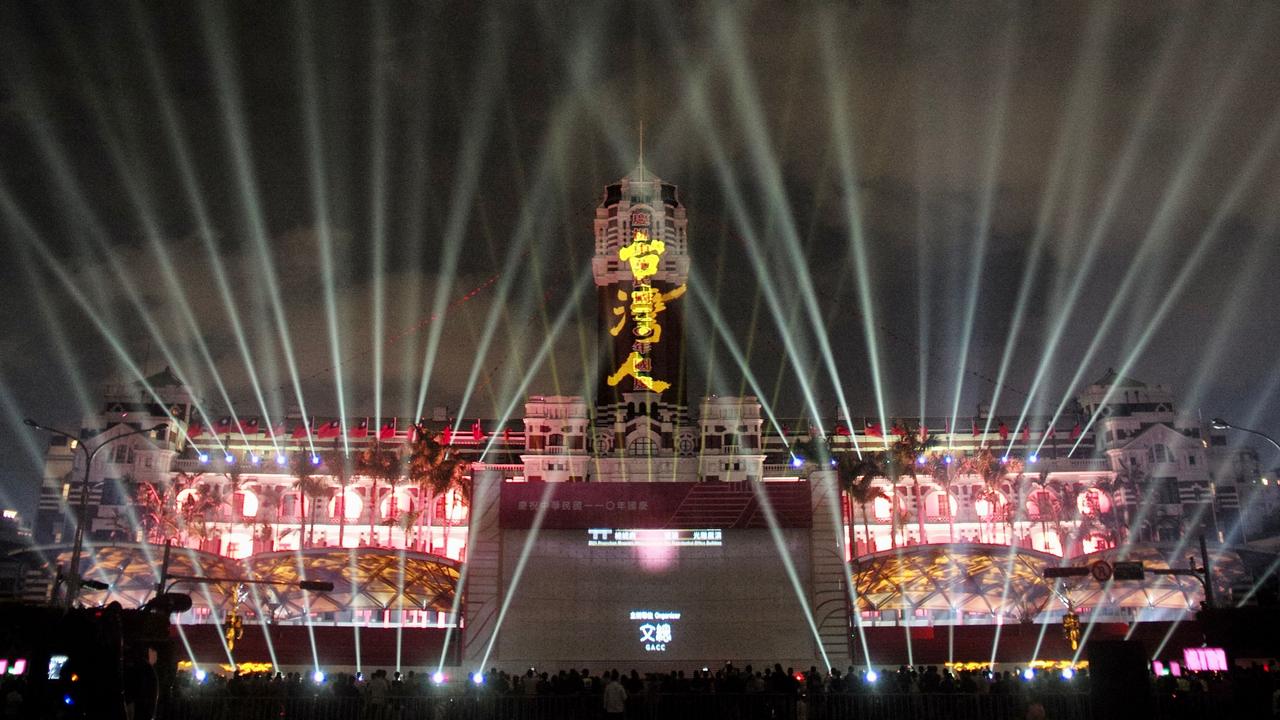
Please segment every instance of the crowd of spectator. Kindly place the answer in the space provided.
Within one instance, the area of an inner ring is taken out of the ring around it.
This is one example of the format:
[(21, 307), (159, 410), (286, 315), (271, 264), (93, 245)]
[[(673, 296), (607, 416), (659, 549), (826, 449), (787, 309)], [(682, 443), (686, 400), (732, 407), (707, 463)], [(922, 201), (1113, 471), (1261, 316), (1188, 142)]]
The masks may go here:
[[(850, 695), (936, 696), (940, 695), (1013, 696), (1025, 706), (1054, 695), (1087, 695), (1091, 681), (1087, 670), (960, 670), (927, 666), (875, 670), (850, 668), (821, 672), (814, 666), (802, 671), (777, 664), (761, 667), (728, 665), (691, 671), (649, 672), (572, 668), (554, 671), (531, 668), (522, 673), (510, 673), (494, 668), (482, 674), (445, 679), (423, 672), (390, 673), (381, 669), (367, 676), (342, 673), (310, 677), (298, 673), (210, 675), (201, 679), (181, 673), (174, 695), (179, 698), (270, 698), (282, 703), (305, 698), (337, 699), (367, 709), (403, 707), (434, 698), (481, 697), (508, 698), (585, 698), (607, 716), (622, 716), (637, 705), (663, 698), (696, 696), (751, 697), (812, 706)], [(1270, 707), (1274, 698), (1280, 703), (1280, 672), (1256, 665), (1221, 673), (1189, 673), (1152, 678), (1154, 697), (1165, 707)]]

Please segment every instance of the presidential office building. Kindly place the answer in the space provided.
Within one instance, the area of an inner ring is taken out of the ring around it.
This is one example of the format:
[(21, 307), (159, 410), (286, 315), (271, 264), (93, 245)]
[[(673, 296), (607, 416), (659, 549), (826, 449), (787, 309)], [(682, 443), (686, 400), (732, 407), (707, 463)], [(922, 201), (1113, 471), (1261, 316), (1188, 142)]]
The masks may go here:
[[(997, 626), (1004, 625), (999, 662), (1073, 656), (1057, 627), (1068, 611), (1100, 621), (1091, 638), (1126, 635), (1181, 638), (1203, 593), (1191, 578), (1152, 575), (1142, 584), (1048, 586), (1041, 575), (1047, 566), (1138, 558), (1155, 568), (1186, 556), (1190, 537), (1208, 536), (1222, 598), (1247, 586), (1272, 557), (1250, 549), (1252, 517), (1277, 504), (1276, 486), (1260, 484), (1256, 455), (1177, 411), (1171, 390), (1109, 372), (1079, 394), (1079, 415), (1057, 422), (994, 418), (899, 420), (829, 419), (831, 453), (873, 455), (910, 436), (932, 437), (944, 451), (922, 453), (914, 473), (876, 474), (857, 493), (848, 492), (831, 465), (795, 452), (813, 439), (806, 421), (781, 419), (787, 438), (767, 426), (754, 396), (688, 398), (680, 373), (689, 264), (687, 214), (677, 188), (640, 167), (605, 189), (594, 216), (594, 270), (602, 373), (595, 397), (530, 395), (518, 422), (455, 421), (443, 407), (424, 418), (276, 418), (210, 414), (170, 370), (105, 391), (101, 413), (85, 419), (77, 441), (52, 440), (48, 451), (32, 551), (24, 555), (26, 599), (45, 602), (57, 593), (58, 567), (67, 568), (84, 470), (80, 443), (93, 447), (131, 431), (163, 424), (165, 429), (120, 440), (95, 456), (88, 485), (90, 522), (80, 574), (108, 585), (80, 596), (82, 603), (146, 603), (162, 574), (227, 578), (226, 582), (172, 588), (191, 593), (194, 608), (178, 617), (192, 662), (216, 665), (269, 663), (281, 668), (453, 667), (693, 669), (726, 662), (799, 666), (988, 660)], [(401, 474), (353, 473), (344, 469), (340, 449), (390, 448), (407, 458), (423, 431), (465, 462), (461, 475), (444, 488)], [(290, 584), (303, 579), (332, 582), (333, 591), (305, 593)], [(232, 620), (247, 628), (229, 649), (223, 627)], [(250, 593), (235, 579), (279, 581)], [(163, 568), (164, 544), (175, 548)]]

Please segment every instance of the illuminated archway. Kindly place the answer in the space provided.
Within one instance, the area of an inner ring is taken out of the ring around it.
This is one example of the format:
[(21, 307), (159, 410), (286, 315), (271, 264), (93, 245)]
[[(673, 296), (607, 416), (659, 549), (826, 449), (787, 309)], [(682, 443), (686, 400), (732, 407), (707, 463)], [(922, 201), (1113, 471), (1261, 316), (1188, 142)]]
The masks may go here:
[(399, 487), (381, 499), (379, 506), (379, 516), (384, 520), (391, 520), (406, 512), (412, 512), (416, 509), (417, 504), (407, 488)]
[(329, 500), (326, 511), (329, 519), (337, 519), (339, 515), (339, 499), (342, 498), (343, 514), (346, 521), (350, 522), (359, 520), (363, 511), (364, 501), (360, 494), (350, 488), (346, 488), (341, 494), (337, 494)]
[(1089, 488), (1080, 494), (1077, 498), (1077, 506), (1080, 512), (1085, 515), (1102, 515), (1110, 512), (1112, 505), (1111, 500), (1105, 492), (1097, 488)]
[(242, 517), (246, 518), (256, 518), (259, 510), (259, 500), (256, 493), (252, 490), (247, 488), (243, 488), (235, 493), (233, 503), (233, 509), (237, 510)]

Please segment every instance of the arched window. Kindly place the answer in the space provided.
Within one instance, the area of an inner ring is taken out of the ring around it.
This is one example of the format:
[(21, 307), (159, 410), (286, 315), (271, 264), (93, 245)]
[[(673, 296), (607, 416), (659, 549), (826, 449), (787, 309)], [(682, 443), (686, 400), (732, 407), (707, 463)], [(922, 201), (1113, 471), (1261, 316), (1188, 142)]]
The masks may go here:
[(259, 503), (257, 495), (251, 489), (241, 489), (234, 494), (233, 499), (233, 513), (241, 516), (245, 518), (256, 518), (259, 508)]
[(1061, 507), (1059, 500), (1050, 490), (1040, 489), (1029, 494), (1026, 503), (1027, 517), (1033, 520), (1049, 519), (1057, 515)]
[(379, 505), (379, 512), (381, 519), (390, 520), (398, 518), (401, 513), (414, 512), (416, 505), (407, 488), (401, 487), (381, 498)]
[(633, 456), (646, 457), (656, 455), (657, 445), (653, 439), (647, 435), (641, 435), (632, 440), (628, 446), (628, 453)]
[(342, 510), (347, 522), (359, 520), (363, 509), (364, 500), (360, 494), (351, 488), (346, 488), (340, 495), (336, 493), (329, 501), (327, 510), (329, 519), (337, 519), (339, 511), (339, 496), (343, 502)]

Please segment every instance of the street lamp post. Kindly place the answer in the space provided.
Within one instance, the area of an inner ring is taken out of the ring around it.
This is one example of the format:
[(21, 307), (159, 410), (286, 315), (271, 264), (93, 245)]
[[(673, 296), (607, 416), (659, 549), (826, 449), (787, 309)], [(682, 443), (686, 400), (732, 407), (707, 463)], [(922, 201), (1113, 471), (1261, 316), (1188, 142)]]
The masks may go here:
[(1220, 430), (1231, 429), (1255, 435), (1262, 438), (1268, 442), (1280, 452), (1280, 443), (1268, 435), (1260, 431), (1246, 428), (1234, 425), (1220, 418), (1214, 418), (1209, 422), (1213, 428)]
[[(1260, 431), (1234, 425), (1220, 418), (1214, 417), (1210, 422), (1211, 427), (1218, 430), (1222, 430), (1231, 429), (1250, 434), (1255, 435), (1267, 441), (1280, 452), (1280, 443), (1270, 436)], [(1247, 528), (1248, 506), (1244, 506), (1242, 516), (1239, 522), (1242, 535), (1247, 543), (1248, 538), (1245, 535)]]
[(46, 431), (66, 438), (74, 443), (73, 447), (84, 453), (84, 471), (77, 515), (77, 519), (69, 570), (66, 576), (67, 589), (63, 607), (70, 609), (81, 588), (80, 566), (85, 528), (88, 523), (88, 502), (90, 483), (91, 464), (97, 453), (112, 442), (131, 436), (158, 431), (166, 428), (166, 424), (162, 423), (154, 427), (138, 429), (109, 438), (90, 450), (87, 445), (78, 438), (67, 432), (38, 423), (29, 418), (25, 418), (23, 423), (33, 428)]

